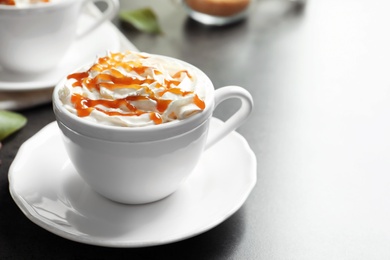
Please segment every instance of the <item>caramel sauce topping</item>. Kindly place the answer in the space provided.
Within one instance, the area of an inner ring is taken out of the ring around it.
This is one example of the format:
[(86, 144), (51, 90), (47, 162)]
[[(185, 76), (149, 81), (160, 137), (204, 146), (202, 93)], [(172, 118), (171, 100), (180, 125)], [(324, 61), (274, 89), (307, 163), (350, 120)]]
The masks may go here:
[(0, 4), (9, 5), (16, 5), (15, 1), (13, 0), (0, 0)]
[[(16, 4), (15, 0), (0, 0), (0, 4), (7, 5), (17, 6), (16, 5)], [(43, 3), (47, 3), (51, 1), (49, 0), (31, 0), (27, 2), (30, 4), (35, 4), (40, 2)]]
[[(93, 110), (99, 111), (109, 116), (139, 116), (145, 114), (149, 114), (149, 118), (156, 124), (161, 124), (163, 121), (161, 116), (171, 104), (172, 100), (161, 97), (167, 92), (184, 97), (191, 94), (194, 94), (193, 103), (202, 111), (205, 107), (205, 103), (193, 91), (184, 91), (177, 87), (180, 84), (183, 72), (188, 78), (192, 79), (192, 75), (186, 70), (177, 71), (174, 75), (171, 75), (171, 79), (164, 79), (163, 85), (150, 76), (151, 71), (156, 76), (164, 74), (160, 71), (151, 67), (145, 66), (137, 60), (123, 61), (127, 53), (111, 53), (111, 56), (102, 57), (93, 65), (87, 71), (74, 73), (67, 76), (68, 80), (73, 79), (72, 87), (84, 87), (91, 91), (95, 90), (99, 92), (102, 87), (109, 90), (124, 89), (132, 89), (137, 91), (137, 95), (131, 95), (124, 98), (112, 99), (101, 98), (99, 99), (91, 99), (85, 96), (78, 94), (72, 94), (71, 99), (79, 117), (85, 117), (91, 114)], [(150, 101), (156, 104), (155, 111), (146, 111), (139, 109), (131, 103), (139, 101)], [(142, 79), (132, 76), (126, 76), (116, 68), (121, 68), (128, 72), (134, 72), (142, 77)], [(154, 84), (154, 88), (158, 88), (158, 91), (153, 92), (149, 85)], [(171, 115), (174, 119), (176, 115)], [(92, 77), (89, 75), (97, 75)]]

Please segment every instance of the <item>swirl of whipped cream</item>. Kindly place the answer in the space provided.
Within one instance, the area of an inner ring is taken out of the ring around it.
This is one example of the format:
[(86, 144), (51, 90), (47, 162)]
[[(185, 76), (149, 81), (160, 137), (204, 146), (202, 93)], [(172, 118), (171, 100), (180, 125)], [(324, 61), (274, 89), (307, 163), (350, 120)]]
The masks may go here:
[(71, 112), (88, 120), (107, 125), (124, 126), (133, 127), (159, 124), (176, 120), (182, 120), (202, 111), (205, 107), (204, 98), (204, 89), (197, 83), (196, 76), (189, 67), (174, 60), (155, 55), (127, 51), (122, 53), (109, 53), (103, 57), (98, 57), (92, 66), (85, 70), (68, 75), (67, 79), (63, 87), (59, 91), (59, 97), (64, 106)]

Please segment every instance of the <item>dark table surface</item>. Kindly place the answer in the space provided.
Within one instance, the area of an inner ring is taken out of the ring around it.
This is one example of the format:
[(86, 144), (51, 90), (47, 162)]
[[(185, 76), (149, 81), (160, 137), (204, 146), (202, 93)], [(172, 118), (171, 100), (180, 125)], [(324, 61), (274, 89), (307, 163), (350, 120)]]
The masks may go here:
[[(254, 97), (255, 109), (248, 122), (237, 130), (249, 143), (257, 158), (257, 184), (244, 205), (227, 220), (207, 232), (183, 241), (153, 247), (121, 249), (93, 246), (70, 241), (44, 230), (27, 219), (11, 198), (8, 188), (8, 170), (21, 144), (54, 119), (51, 105), (47, 104), (19, 111), (28, 118), (28, 123), (23, 129), (6, 139), (0, 152), (0, 259), (189, 259), (390, 259), (390, 101), (390, 38), (388, 30), (390, 24), (389, 5), (386, 1), (308, 0), (305, 8), (300, 8), (290, 2), (281, 0), (259, 0), (246, 21), (224, 27), (206, 27), (190, 19), (177, 1), (137, 1), (121, 0), (122, 10), (152, 7), (165, 34), (153, 35), (137, 32), (115, 19), (114, 23), (134, 45), (143, 51), (171, 56), (190, 62), (208, 74), (216, 87), (233, 84), (245, 87)], [(233, 101), (224, 103), (215, 113), (216, 117), (226, 119), (238, 105)]]

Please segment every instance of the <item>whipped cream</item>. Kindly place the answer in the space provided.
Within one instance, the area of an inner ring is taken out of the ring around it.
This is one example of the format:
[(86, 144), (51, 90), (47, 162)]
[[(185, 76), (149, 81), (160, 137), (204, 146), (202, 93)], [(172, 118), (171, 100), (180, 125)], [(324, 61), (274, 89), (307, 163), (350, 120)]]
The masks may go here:
[(155, 55), (127, 51), (122, 53), (108, 53), (107, 56), (97, 58), (93, 65), (82, 71), (69, 75), (64, 85), (59, 91), (59, 98), (68, 111), (87, 120), (107, 125), (134, 127), (159, 124), (188, 118), (202, 111), (205, 107), (205, 90), (197, 82), (196, 76), (192, 68), (174, 60)]

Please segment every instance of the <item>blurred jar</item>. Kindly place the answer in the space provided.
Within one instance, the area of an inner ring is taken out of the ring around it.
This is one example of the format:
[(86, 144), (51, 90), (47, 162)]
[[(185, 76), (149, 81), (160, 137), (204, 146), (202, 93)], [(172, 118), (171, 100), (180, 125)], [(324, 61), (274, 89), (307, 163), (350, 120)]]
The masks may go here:
[(230, 24), (245, 18), (248, 14), (249, 11), (252, 4), (255, 0), (184, 0), (183, 3), (189, 14), (193, 19), (204, 24), (209, 25), (223, 25)]

